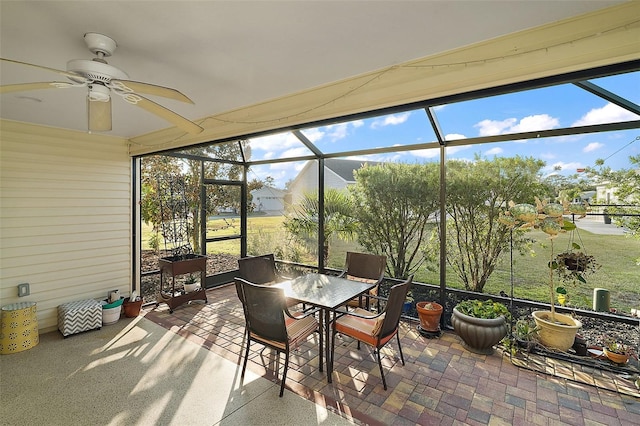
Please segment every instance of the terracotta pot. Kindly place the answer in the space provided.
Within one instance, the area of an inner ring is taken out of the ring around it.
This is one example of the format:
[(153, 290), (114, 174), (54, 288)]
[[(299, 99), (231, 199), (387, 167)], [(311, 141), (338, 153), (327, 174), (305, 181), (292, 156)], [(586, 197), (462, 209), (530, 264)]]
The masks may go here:
[(482, 354), (492, 354), (494, 345), (500, 342), (508, 333), (509, 327), (504, 316), (493, 319), (476, 318), (463, 314), (454, 307), (451, 321), (456, 333), (460, 336), (464, 343), (463, 347), (472, 352)]
[[(443, 311), (443, 307), (439, 304), (435, 302), (417, 302), (416, 307), (420, 321), (420, 325), (421, 329), (427, 331), (432, 332), (436, 332), (440, 331), (440, 318)], [(431, 305), (432, 309), (424, 308), (427, 303)]]
[(607, 348), (603, 348), (604, 355), (611, 361), (618, 364), (623, 364), (627, 363), (629, 358), (628, 355), (624, 354), (620, 354), (613, 352), (609, 351)]
[(568, 315), (555, 313), (556, 322), (551, 321), (551, 311), (534, 311), (532, 315), (537, 325), (540, 329), (538, 333), (540, 343), (548, 348), (557, 349), (562, 351), (566, 351), (573, 346), (577, 331), (581, 328), (582, 323)]
[(139, 301), (130, 302), (130, 298), (125, 298), (123, 304), (123, 308), (125, 317), (130, 318), (136, 317), (139, 315), (143, 301), (141, 298)]

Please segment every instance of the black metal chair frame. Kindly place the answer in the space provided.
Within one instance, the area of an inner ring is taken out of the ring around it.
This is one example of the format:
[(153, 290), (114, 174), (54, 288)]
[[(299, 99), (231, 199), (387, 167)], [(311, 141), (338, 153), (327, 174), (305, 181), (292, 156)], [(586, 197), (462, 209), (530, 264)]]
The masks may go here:
[(402, 365), (405, 365), (400, 339), (398, 331), (403, 305), (413, 280), (413, 274), (407, 280), (402, 283), (392, 286), (388, 298), (370, 295), (365, 295), (365, 297), (386, 301), (386, 305), (384, 311), (376, 314), (366, 315), (355, 312), (347, 311), (338, 311), (339, 316), (332, 322), (332, 330), (331, 353), (330, 361), (332, 369), (334, 359), (335, 347), (335, 337), (338, 332), (336, 328), (336, 322), (342, 317), (346, 315), (373, 320), (385, 315), (380, 331), (374, 340), (370, 341), (361, 340), (354, 336), (344, 333), (358, 341), (358, 350), (360, 347), (359, 343), (362, 342), (373, 347), (376, 354), (384, 389), (387, 390), (387, 386), (381, 361), (380, 349), (392, 340), (387, 337), (396, 335)]

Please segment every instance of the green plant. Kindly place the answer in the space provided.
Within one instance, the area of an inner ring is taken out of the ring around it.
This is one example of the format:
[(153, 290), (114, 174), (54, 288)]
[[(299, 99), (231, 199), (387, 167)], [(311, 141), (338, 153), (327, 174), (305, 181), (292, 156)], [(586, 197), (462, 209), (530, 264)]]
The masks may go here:
[(527, 341), (537, 341), (539, 328), (533, 320), (527, 319), (522, 318), (517, 321), (514, 327), (514, 333), (516, 338), (520, 340)]
[(185, 282), (187, 284), (195, 284), (197, 280), (197, 276), (194, 274), (190, 274), (186, 277)]
[(634, 352), (631, 346), (622, 343), (617, 341), (611, 337), (605, 337), (603, 347), (609, 351), (617, 354), (630, 356), (634, 354)]
[[(554, 273), (560, 268), (554, 252), (554, 240), (561, 232), (574, 231), (576, 227), (575, 223), (565, 220), (563, 215), (568, 214), (579, 215), (579, 219), (585, 216), (589, 205), (582, 203), (570, 203), (564, 202), (564, 204), (543, 202), (537, 196), (535, 199), (536, 205), (526, 204), (516, 204), (510, 201), (508, 211), (504, 212), (500, 219), (501, 223), (507, 227), (525, 229), (539, 229), (549, 236), (551, 250), (548, 265), (549, 274), (548, 285), (550, 300), (551, 321), (556, 323), (555, 306), (555, 293), (566, 295), (566, 290), (562, 287), (554, 288)], [(563, 260), (563, 270), (565, 264)]]
[[(587, 283), (586, 278), (597, 271), (601, 267), (596, 261), (594, 256), (588, 255), (582, 251), (567, 250), (567, 251), (557, 254), (554, 259), (552, 266), (555, 270), (559, 279), (565, 282), (575, 283), (576, 282)], [(581, 246), (572, 242), (572, 249), (580, 250)]]
[(469, 299), (461, 302), (456, 305), (456, 308), (459, 312), (472, 317), (487, 319), (493, 319), (504, 316), (507, 321), (510, 319), (511, 314), (505, 305), (499, 302), (494, 302), (492, 299), (484, 300)]

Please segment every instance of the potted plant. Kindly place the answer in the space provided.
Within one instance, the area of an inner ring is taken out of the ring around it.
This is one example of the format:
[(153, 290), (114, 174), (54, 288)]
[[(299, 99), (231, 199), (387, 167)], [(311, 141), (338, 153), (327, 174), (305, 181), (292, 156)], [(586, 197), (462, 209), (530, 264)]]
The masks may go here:
[(617, 341), (610, 337), (606, 337), (604, 343), (603, 348), (603, 352), (606, 357), (611, 361), (618, 364), (626, 364), (633, 352), (631, 347)]
[(565, 283), (565, 285), (556, 287), (557, 298), (559, 303), (564, 306), (569, 301), (567, 285), (575, 286), (579, 283), (586, 284), (588, 276), (596, 272), (601, 266), (596, 261), (594, 256), (588, 254), (582, 250), (581, 246), (572, 241), (569, 249), (556, 255), (554, 259), (550, 264), (550, 268), (554, 269), (559, 280)]
[(423, 331), (433, 333), (438, 333), (440, 330), (440, 320), (443, 310), (443, 306), (435, 302), (421, 301), (416, 304), (416, 308), (420, 322), (419, 331)]
[[(539, 329), (539, 341), (546, 347), (565, 351), (572, 347), (578, 330), (582, 326), (581, 322), (569, 315), (560, 314), (555, 311), (556, 289), (554, 285), (554, 275), (559, 268), (554, 252), (554, 241), (560, 232), (572, 231), (576, 229), (575, 223), (564, 220), (563, 214), (578, 214), (580, 219), (586, 215), (587, 205), (580, 203), (566, 203), (562, 204), (542, 202), (536, 197), (536, 206), (529, 204), (515, 204), (511, 201), (509, 210), (501, 217), (501, 223), (511, 227), (530, 228), (539, 229), (548, 235), (551, 243), (551, 252), (548, 264), (548, 284), (550, 299), (550, 311), (534, 311), (532, 315)], [(561, 290), (558, 294), (563, 294)]]
[(532, 319), (522, 318), (517, 320), (514, 328), (514, 334), (516, 341), (520, 347), (524, 348), (529, 352), (538, 342), (538, 334), (539, 328)]
[(414, 301), (413, 295), (411, 291), (412, 290), (409, 290), (406, 297), (405, 296), (405, 301), (403, 305), (403, 309), (402, 310), (404, 314), (408, 313), (411, 308), (412, 304)]
[(472, 299), (460, 302), (454, 307), (451, 319), (455, 332), (460, 336), (464, 343), (463, 346), (472, 352), (482, 354), (489, 354), (493, 353), (493, 346), (502, 340), (508, 332), (509, 328), (507, 322), (510, 317), (510, 313), (505, 305), (491, 300), (478, 300)]
[(194, 274), (189, 273), (186, 279), (184, 285), (184, 289), (186, 293), (190, 293), (196, 290), (198, 286), (197, 280), (197, 276)]

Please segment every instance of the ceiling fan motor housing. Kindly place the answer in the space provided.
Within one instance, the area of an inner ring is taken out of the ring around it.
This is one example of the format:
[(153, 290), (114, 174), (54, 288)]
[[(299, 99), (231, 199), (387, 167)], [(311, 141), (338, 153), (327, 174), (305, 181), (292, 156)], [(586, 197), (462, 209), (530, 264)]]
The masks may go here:
[(112, 79), (119, 80), (128, 80), (129, 78), (125, 72), (111, 65), (97, 61), (91, 60), (77, 59), (75, 60), (71, 60), (67, 62), (67, 70), (76, 73), (93, 81), (100, 81), (108, 84)]
[(84, 39), (87, 46), (91, 52), (97, 55), (101, 54), (106, 57), (111, 56), (117, 47), (117, 43), (111, 38), (105, 35), (99, 33), (89, 32), (84, 34)]

